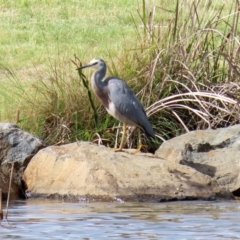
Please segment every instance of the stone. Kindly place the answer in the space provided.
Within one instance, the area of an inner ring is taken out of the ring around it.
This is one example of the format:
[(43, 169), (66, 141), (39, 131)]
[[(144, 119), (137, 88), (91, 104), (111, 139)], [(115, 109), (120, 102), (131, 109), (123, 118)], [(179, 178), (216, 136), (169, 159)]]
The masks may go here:
[(18, 198), (19, 196), (23, 196), (24, 192), (21, 192), (21, 179), (23, 171), (31, 159), (38, 151), (46, 146), (42, 140), (35, 136), (29, 133), (22, 130), (16, 125), (12, 123), (6, 122), (1, 122), (0, 125), (0, 188), (2, 188), (3, 194), (6, 197), (9, 188), (10, 172), (12, 164), (14, 164), (13, 175), (13, 179), (11, 187), (11, 198)]
[[(0, 187), (2, 190), (3, 199), (7, 200), (7, 194), (8, 194), (10, 178), (11, 170), (9, 166), (1, 166), (0, 169)], [(11, 188), (10, 193), (11, 199), (17, 199), (24, 194), (23, 192), (21, 193), (19, 186), (19, 184), (14, 181), (13, 181), (11, 185)]]
[(23, 179), (26, 185), (29, 197), (53, 197), (70, 198), (78, 200), (103, 201), (140, 201), (157, 202), (171, 200), (198, 199), (215, 199), (219, 197), (230, 198), (232, 197), (231, 193), (222, 188), (209, 176), (197, 171), (193, 168), (172, 161), (170, 162), (153, 156), (146, 156), (143, 154), (132, 154), (121, 152), (115, 152), (111, 149), (87, 142), (82, 141), (60, 146), (50, 146), (41, 150), (34, 156), (24, 172)]
[(236, 125), (230, 127), (213, 130), (210, 129), (206, 130), (201, 130), (195, 131), (181, 135), (163, 143), (155, 153), (156, 157), (163, 158), (169, 161), (175, 161), (183, 165), (186, 165), (191, 167), (202, 173), (211, 177), (218, 182), (219, 185), (233, 192), (235, 196), (240, 196), (240, 125)]

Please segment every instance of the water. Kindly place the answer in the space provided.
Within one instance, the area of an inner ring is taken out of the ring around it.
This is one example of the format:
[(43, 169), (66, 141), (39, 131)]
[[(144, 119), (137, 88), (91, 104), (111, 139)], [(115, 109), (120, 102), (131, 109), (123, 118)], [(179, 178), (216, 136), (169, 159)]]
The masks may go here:
[(74, 203), (40, 199), (42, 200), (13, 201), (10, 206), (8, 218), (9, 224), (4, 220), (0, 229), (0, 239), (79, 239), (153, 239), (236, 239), (240, 239), (240, 201), (218, 202), (202, 202), (194, 201), (184, 202), (152, 203)]

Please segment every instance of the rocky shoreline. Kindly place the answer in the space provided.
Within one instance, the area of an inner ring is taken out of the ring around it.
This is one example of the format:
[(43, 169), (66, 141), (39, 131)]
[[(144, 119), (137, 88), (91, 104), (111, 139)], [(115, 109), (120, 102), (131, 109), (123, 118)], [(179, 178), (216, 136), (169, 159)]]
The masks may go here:
[(120, 201), (156, 202), (182, 200), (202, 200), (233, 199), (240, 194), (240, 125), (214, 130), (200, 130), (191, 132), (172, 139), (163, 143), (154, 155), (141, 153), (133, 155), (125, 152), (116, 152), (106, 147), (83, 141), (57, 146), (48, 146), (39, 138), (29, 133), (25, 132), (15, 125), (10, 123), (0, 123), (0, 146), (1, 150), (0, 187), (6, 196), (8, 188), (11, 163), (14, 162), (14, 168), (13, 181), (11, 189), (11, 198), (35, 197), (54, 198), (63, 198), (81, 201)]

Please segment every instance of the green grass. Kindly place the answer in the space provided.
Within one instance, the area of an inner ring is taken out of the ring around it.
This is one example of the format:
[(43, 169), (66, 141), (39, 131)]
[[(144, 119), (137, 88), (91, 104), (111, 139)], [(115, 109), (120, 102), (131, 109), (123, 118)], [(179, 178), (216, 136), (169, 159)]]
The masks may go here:
[(47, 66), (50, 59), (58, 59), (59, 56), (72, 57), (75, 52), (85, 60), (91, 59), (92, 57), (100, 55), (106, 58), (110, 54), (114, 57), (121, 49), (122, 43), (129, 40), (134, 41), (134, 27), (131, 18), (131, 13), (134, 13), (139, 1), (130, 1), (124, 0), (115, 2), (103, 1), (80, 1), (72, 0), (66, 1), (62, 0), (56, 1), (41, 1), (37, 0), (33, 1), (2, 1), (0, 8), (0, 22), (1, 26), (0, 41), (0, 54), (5, 64), (13, 67), (18, 70), (27, 71), (36, 65), (46, 64)]
[[(146, 142), (154, 150), (163, 139), (168, 139), (190, 130), (231, 125), (238, 122), (239, 117), (235, 108), (238, 92), (230, 83), (239, 80), (237, 60), (239, 45), (238, 41), (240, 29), (238, 22), (238, 14), (233, 14), (238, 1), (220, 1), (216, 0), (192, 1), (176, 0), (170, 2), (166, 0), (151, 1), (135, 0), (108, 1), (104, 0), (80, 1), (75, 0), (63, 1), (16, 0), (16, 1), (0, 1), (0, 22), (1, 26), (0, 39), (0, 121), (14, 121), (26, 130), (35, 133), (51, 144), (60, 144), (80, 139), (100, 142), (113, 147), (117, 133), (113, 127), (118, 125), (117, 121), (109, 117), (99, 101), (94, 98), (99, 123), (96, 125), (87, 93), (76, 71), (76, 67), (71, 61), (75, 54), (84, 63), (97, 56), (106, 60), (109, 67), (109, 74), (117, 75), (125, 79), (138, 95), (150, 115), (154, 128), (159, 135), (158, 139)], [(131, 137), (128, 145), (136, 146), (136, 138)], [(88, 79), (91, 71), (85, 71)], [(196, 95), (195, 91), (201, 93)]]
[[(124, 47), (133, 48), (138, 46), (139, 39), (136, 30), (141, 32), (141, 22), (138, 16), (137, 9), (141, 15), (142, 0), (134, 0), (130, 1), (126, 0), (111, 2), (104, 0), (81, 1), (73, 0), (66, 1), (62, 0), (57, 1), (21, 0), (14, 1), (1, 1), (0, 6), (0, 23), (1, 27), (0, 38), (0, 62), (9, 67), (13, 68), (22, 80), (34, 80), (34, 68), (45, 68), (52, 61), (58, 61), (59, 58), (69, 59), (76, 53), (83, 61), (87, 61), (95, 56), (100, 56), (105, 59), (114, 58), (118, 57)], [(160, 21), (164, 29), (172, 18), (174, 14), (176, 1), (169, 2), (165, 0), (160, 0), (156, 6), (155, 22)], [(214, 0), (210, 6), (206, 5), (204, 0), (199, 6), (207, 14), (204, 20), (208, 21), (208, 16), (215, 14), (222, 5), (221, 1)], [(227, 14), (232, 5), (231, 1), (226, 3), (223, 12)], [(0, 72), (1, 80), (5, 78), (3, 73)], [(190, 4), (185, 4), (186, 8), (190, 7)], [(149, 6), (147, 14), (152, 10)], [(148, 4), (151, 6), (151, 0)]]

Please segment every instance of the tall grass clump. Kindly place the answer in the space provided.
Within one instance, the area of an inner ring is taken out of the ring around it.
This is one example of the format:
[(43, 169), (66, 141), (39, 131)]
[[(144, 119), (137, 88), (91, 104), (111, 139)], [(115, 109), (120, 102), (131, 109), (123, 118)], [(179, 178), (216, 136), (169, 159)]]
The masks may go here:
[[(89, 87), (83, 84), (89, 84), (89, 81), (83, 81), (78, 75), (76, 69), (81, 63), (78, 58), (73, 56), (72, 60), (59, 59), (51, 63), (43, 69), (36, 71), (35, 77), (30, 84), (23, 85), (14, 70), (4, 67), (9, 79), (8, 88), (10, 92), (18, 102), (10, 101), (12, 105), (8, 104), (9, 110), (5, 112), (6, 118), (16, 123), (24, 129), (35, 134), (44, 139), (46, 143), (58, 145), (79, 140), (87, 140), (102, 143), (114, 142), (114, 137), (112, 133), (112, 127), (116, 121), (108, 117), (104, 109), (94, 95), (91, 94)], [(91, 95), (92, 105), (89, 99), (89, 93)], [(94, 112), (93, 106), (94, 103)]]
[[(138, 10), (141, 23), (135, 22), (140, 44), (136, 44), (135, 48), (122, 53), (119, 58), (121, 68), (112, 68), (119, 74), (125, 70), (125, 74), (132, 76), (129, 82), (138, 92), (138, 96), (144, 103), (148, 115), (153, 124), (159, 138), (163, 141), (192, 130), (223, 127), (239, 123), (240, 119), (239, 104), (240, 85), (239, 81), (240, 77), (239, 57), (240, 49), (239, 35), (240, 31), (239, 16), (240, 6), (238, 0), (231, 1), (226, 4), (208, 0), (186, 1), (177, 0), (174, 9), (169, 9), (165, 6), (158, 5), (150, 6), (143, 0), (142, 7)], [(168, 18), (161, 19), (161, 15), (167, 14)]]

